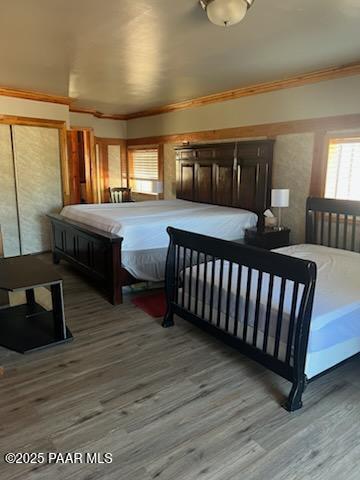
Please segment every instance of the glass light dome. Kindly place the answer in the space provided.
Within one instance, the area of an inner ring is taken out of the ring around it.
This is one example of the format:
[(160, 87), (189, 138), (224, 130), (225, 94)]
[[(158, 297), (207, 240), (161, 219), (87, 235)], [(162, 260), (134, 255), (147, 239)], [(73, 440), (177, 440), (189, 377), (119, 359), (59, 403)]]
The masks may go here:
[(229, 26), (234, 25), (240, 22), (245, 16), (248, 8), (248, 4), (246, 0), (213, 0), (207, 4), (206, 8), (206, 12), (209, 20), (214, 24), (220, 26)]

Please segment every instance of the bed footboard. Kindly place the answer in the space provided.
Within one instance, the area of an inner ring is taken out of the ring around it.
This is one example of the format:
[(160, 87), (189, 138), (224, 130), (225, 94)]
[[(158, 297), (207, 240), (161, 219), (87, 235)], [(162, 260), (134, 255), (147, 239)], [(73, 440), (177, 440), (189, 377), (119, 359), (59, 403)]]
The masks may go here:
[(60, 215), (49, 215), (52, 229), (52, 251), (54, 263), (59, 263), (60, 259), (64, 259), (71, 263), (76, 268), (99, 283), (107, 293), (110, 302), (115, 305), (122, 302), (122, 286), (128, 284), (127, 273), (121, 266), (121, 245), (123, 239), (112, 234), (68, 220)]
[(167, 312), (163, 321), (163, 327), (173, 326), (175, 314), (195, 324), (271, 370), (292, 382), (292, 388), (284, 407), (290, 412), (302, 407), (302, 395), (306, 384), (305, 365), (316, 278), (316, 264), (311, 262), (214, 238), (196, 234), (168, 227), (170, 239), (166, 270), (166, 284)]

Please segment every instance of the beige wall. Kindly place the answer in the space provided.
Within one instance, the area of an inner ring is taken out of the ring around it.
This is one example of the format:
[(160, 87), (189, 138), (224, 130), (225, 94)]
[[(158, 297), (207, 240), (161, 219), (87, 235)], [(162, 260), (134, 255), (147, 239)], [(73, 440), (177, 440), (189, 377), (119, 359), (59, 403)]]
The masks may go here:
[[(273, 173), (273, 188), (290, 188), (290, 207), (283, 209), (282, 216), (282, 223), (291, 229), (291, 241), (295, 243), (302, 243), (305, 239), (305, 212), (306, 198), (308, 197), (310, 186), (312, 165), (314, 146), (314, 133), (303, 134), (283, 135), (277, 137), (274, 148)], [(277, 214), (276, 208), (273, 213)]]
[(92, 115), (69, 112), (69, 106), (48, 102), (35, 101), (31, 100), (10, 97), (0, 96), (0, 115), (8, 115), (26, 117), (41, 119), (65, 121), (68, 127), (84, 127), (93, 128), (96, 136), (104, 138), (119, 138), (124, 139), (127, 135), (127, 122), (119, 120), (103, 119), (96, 118)]
[(360, 75), (339, 79), (257, 95), (237, 99), (155, 116), (136, 119), (128, 121), (128, 138), (135, 138), (227, 128), (297, 120), (349, 114), (360, 113), (360, 102), (355, 100), (359, 98), (360, 84)]
[(54, 103), (37, 101), (3, 96), (0, 96), (0, 114), (35, 118), (64, 121), (68, 123), (69, 121), (69, 106)]

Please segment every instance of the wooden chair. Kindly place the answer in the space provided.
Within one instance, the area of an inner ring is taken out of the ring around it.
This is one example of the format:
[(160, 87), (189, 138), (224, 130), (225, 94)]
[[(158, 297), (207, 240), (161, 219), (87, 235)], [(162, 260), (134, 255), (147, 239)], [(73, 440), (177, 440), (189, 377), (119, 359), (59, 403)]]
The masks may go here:
[(131, 188), (125, 187), (110, 187), (109, 190), (110, 203), (124, 203), (133, 202), (132, 198), (131, 197)]

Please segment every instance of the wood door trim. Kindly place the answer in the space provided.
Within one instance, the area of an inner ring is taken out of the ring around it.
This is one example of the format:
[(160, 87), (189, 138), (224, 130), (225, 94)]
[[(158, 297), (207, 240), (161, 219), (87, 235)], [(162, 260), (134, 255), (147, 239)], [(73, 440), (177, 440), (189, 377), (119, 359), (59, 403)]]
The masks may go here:
[(65, 121), (61, 120), (46, 119), (33, 117), (27, 117), (8, 115), (0, 115), (0, 124), (17, 125), (34, 126), (38, 126), (52, 128), (60, 128), (67, 124)]

